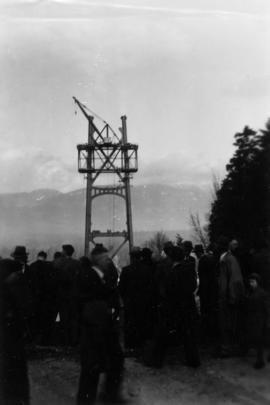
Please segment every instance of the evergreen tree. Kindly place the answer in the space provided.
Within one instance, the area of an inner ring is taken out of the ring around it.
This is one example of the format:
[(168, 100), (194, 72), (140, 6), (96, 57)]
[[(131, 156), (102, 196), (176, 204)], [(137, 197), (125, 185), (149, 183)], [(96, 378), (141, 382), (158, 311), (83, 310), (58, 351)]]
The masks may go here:
[(270, 118), (266, 124), (266, 128), (260, 131), (261, 135), (259, 139), (260, 147), (260, 153), (257, 164), (257, 189), (258, 193), (257, 197), (260, 201), (259, 223), (260, 227), (260, 233), (261, 239), (264, 238), (269, 244), (270, 240)]
[(270, 154), (269, 148), (270, 140), (270, 120), (265, 129), (257, 132), (246, 126), (242, 132), (235, 135), (235, 140), (234, 145), (236, 149), (233, 156), (226, 167), (227, 171), (227, 175), (223, 181), (220, 188), (217, 192), (216, 200), (213, 202), (209, 219), (209, 235), (211, 242), (216, 241), (221, 235), (230, 238), (237, 238), (242, 241), (247, 248), (253, 247), (258, 240), (269, 239), (269, 223), (270, 215), (269, 206), (270, 198), (269, 184), (270, 176), (269, 172)]

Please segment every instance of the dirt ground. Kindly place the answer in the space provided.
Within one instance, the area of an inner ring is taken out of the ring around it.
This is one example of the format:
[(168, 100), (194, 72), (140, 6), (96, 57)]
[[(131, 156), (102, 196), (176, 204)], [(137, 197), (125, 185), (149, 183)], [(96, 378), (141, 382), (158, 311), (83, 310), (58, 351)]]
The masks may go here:
[[(125, 366), (125, 377), (124, 390), (125, 396), (130, 398), (130, 405), (225, 405), (234, 404), (252, 405), (259, 404), (270, 405), (270, 362), (263, 370), (256, 370), (251, 367), (254, 360), (252, 353), (245, 358), (219, 359), (214, 359), (207, 353), (202, 353), (202, 365), (197, 371), (186, 367), (182, 364), (181, 351), (168, 354), (165, 366), (161, 369), (152, 369), (144, 366), (136, 359), (126, 359)], [(47, 351), (37, 350), (29, 362), (29, 369), (31, 388), (32, 405), (74, 405), (79, 375), (78, 354), (65, 352), (57, 349)]]

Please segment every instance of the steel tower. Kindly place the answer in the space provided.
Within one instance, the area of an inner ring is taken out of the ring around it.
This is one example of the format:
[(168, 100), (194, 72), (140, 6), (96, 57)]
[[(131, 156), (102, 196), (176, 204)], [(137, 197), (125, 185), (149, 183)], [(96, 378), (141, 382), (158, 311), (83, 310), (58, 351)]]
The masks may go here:
[[(128, 242), (130, 251), (133, 245), (133, 238), (132, 215), (131, 204), (130, 181), (131, 173), (137, 172), (138, 168), (138, 162), (137, 155), (138, 145), (128, 143), (127, 136), (126, 116), (121, 116), (121, 126), (119, 129), (120, 135), (116, 133), (104, 119), (101, 130), (94, 124), (94, 116), (87, 112), (88, 108), (73, 96), (74, 103), (78, 106), (88, 122), (88, 143), (77, 145), (78, 153), (78, 172), (86, 174), (87, 183), (86, 188), (86, 207), (85, 230), (85, 255), (89, 255), (90, 243), (96, 244), (95, 238), (106, 237), (122, 237), (123, 241), (115, 250), (112, 255), (114, 257), (127, 241)], [(126, 208), (126, 230), (120, 231), (108, 230), (106, 231), (92, 230), (92, 205), (93, 199), (106, 195), (113, 195), (124, 199)], [(95, 185), (96, 180), (104, 173), (116, 174), (119, 179), (119, 185), (115, 185), (99, 186)]]

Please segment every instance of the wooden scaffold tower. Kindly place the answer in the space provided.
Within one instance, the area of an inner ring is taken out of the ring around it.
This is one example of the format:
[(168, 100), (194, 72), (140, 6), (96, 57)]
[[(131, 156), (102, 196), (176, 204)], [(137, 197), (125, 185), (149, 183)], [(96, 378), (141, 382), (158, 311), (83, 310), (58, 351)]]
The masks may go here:
[[(133, 243), (133, 234), (130, 184), (131, 174), (138, 171), (138, 161), (137, 157), (138, 145), (128, 143), (127, 134), (126, 116), (121, 116), (121, 126), (118, 134), (114, 131), (108, 123), (102, 119), (102, 128), (99, 130), (94, 121), (94, 113), (84, 104), (80, 102), (77, 98), (73, 97), (75, 103), (88, 121), (88, 143), (77, 145), (78, 153), (78, 171), (85, 174), (87, 179), (86, 192), (85, 244), (85, 255), (89, 256), (90, 244), (96, 244), (95, 239), (101, 237), (114, 238), (123, 238), (122, 242), (113, 250), (112, 257), (116, 255), (126, 242), (129, 244), (129, 250), (131, 250)], [(92, 229), (92, 203), (95, 198), (104, 196), (105, 195), (112, 195), (125, 199), (126, 215), (126, 229), (121, 231), (110, 230), (102, 231)], [(119, 179), (119, 185), (96, 185), (96, 180), (103, 174), (116, 174)]]

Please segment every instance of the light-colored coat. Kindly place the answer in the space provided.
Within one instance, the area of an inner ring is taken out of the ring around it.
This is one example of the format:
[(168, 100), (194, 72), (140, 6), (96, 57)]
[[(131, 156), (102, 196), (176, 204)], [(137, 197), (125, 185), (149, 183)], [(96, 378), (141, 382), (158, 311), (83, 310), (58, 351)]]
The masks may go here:
[(222, 301), (233, 305), (239, 303), (243, 297), (244, 293), (244, 285), (242, 273), (240, 265), (236, 257), (229, 251), (221, 255), (220, 262), (219, 285), (219, 299)]

